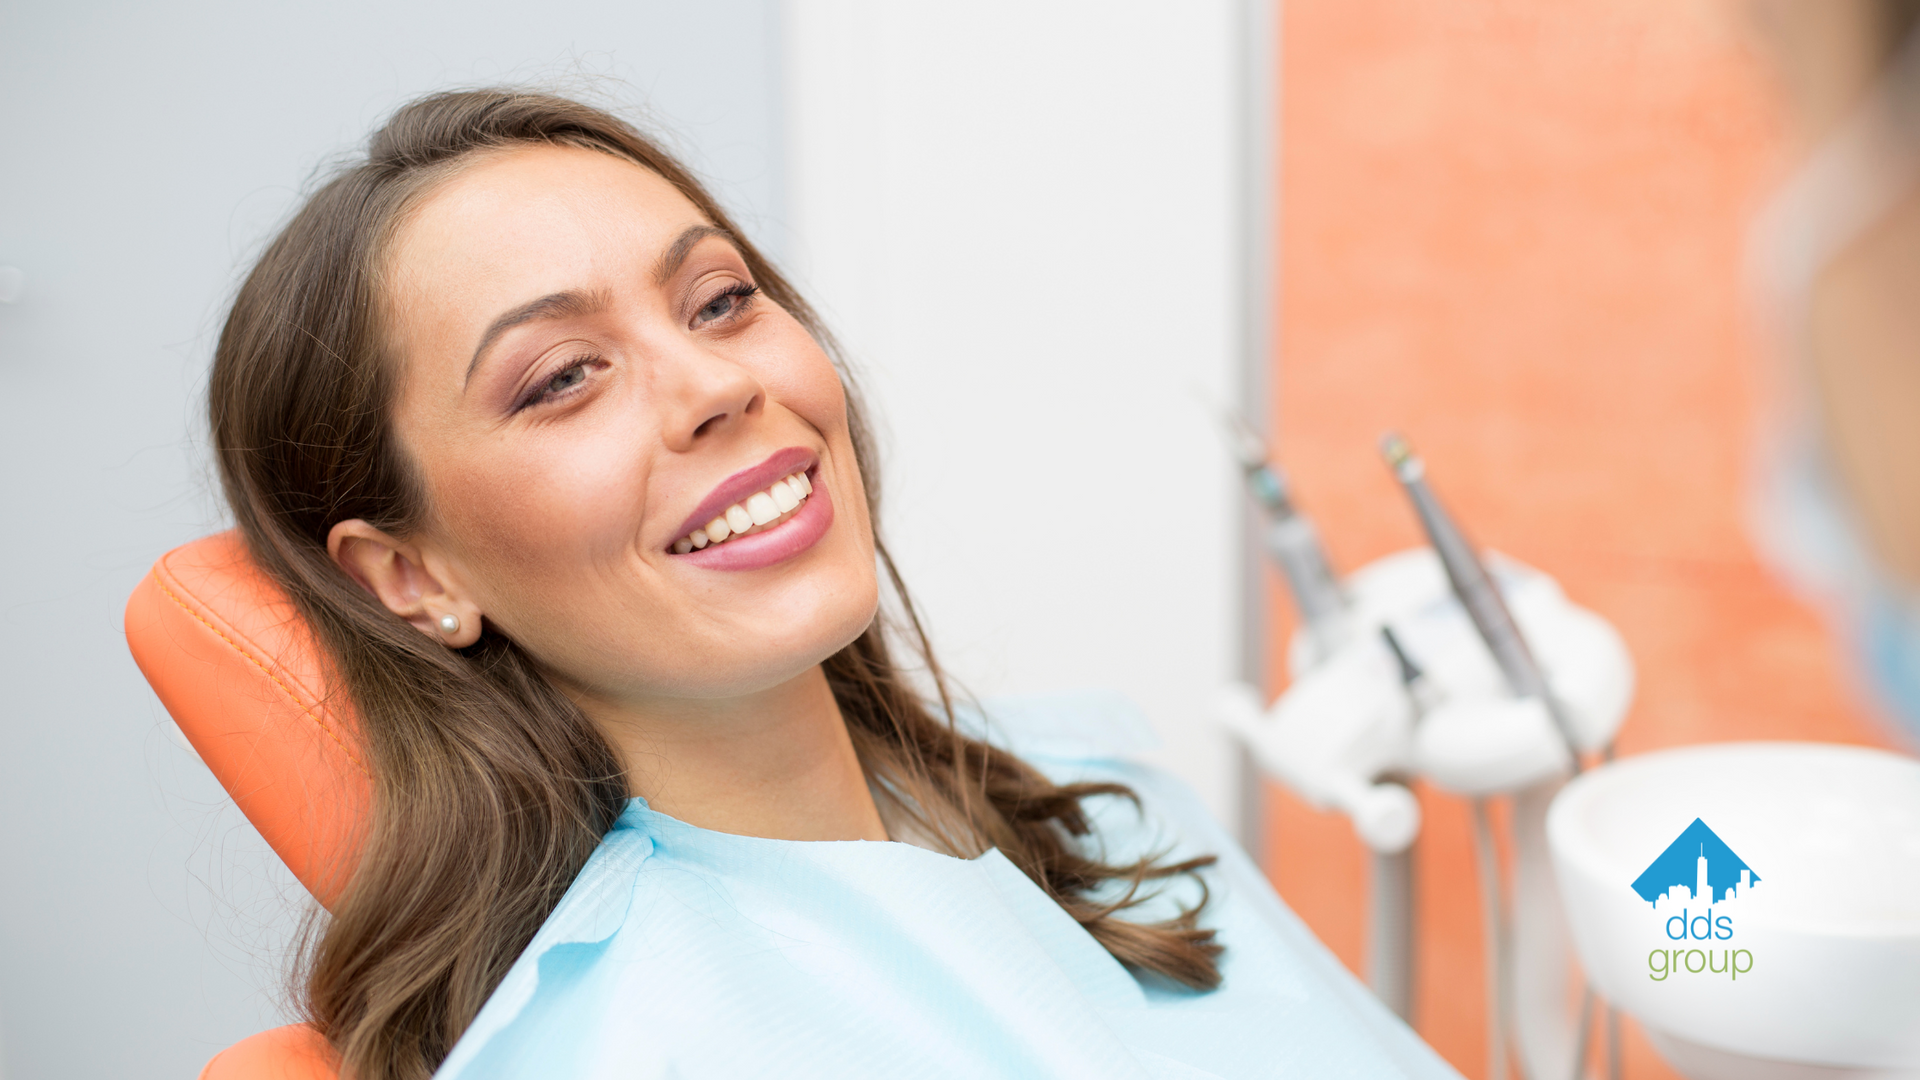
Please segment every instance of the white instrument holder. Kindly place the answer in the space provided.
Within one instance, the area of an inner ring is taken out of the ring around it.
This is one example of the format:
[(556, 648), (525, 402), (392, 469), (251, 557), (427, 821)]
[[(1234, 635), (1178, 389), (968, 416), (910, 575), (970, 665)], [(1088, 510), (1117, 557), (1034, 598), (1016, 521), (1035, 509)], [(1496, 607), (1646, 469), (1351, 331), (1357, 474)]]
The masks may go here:
[[(1258, 765), (1314, 807), (1346, 814), (1380, 868), (1389, 868), (1416, 838), (1421, 824), (1418, 802), (1401, 781), (1419, 777), (1446, 791), (1474, 799), (1514, 795), (1513, 902), (1482, 898), (1515, 915), (1489, 945), (1508, 992), (1494, 1019), (1511, 1019), (1526, 1075), (1547, 1080), (1568, 1076), (1586, 1035), (1577, 1029), (1578, 999), (1565, 1003), (1571, 948), (1545, 845), (1544, 815), (1553, 795), (1571, 772), (1568, 749), (1542, 700), (1515, 699), (1430, 548), (1421, 547), (1390, 555), (1360, 569), (1343, 583), (1350, 602), (1345, 625), (1332, 635), (1296, 634), (1290, 644), (1291, 686), (1269, 706), (1253, 688), (1239, 683), (1220, 695), (1216, 715), (1247, 747)], [(1485, 562), (1570, 723), (1582, 753), (1609, 747), (1632, 701), (1636, 673), (1624, 642), (1608, 622), (1569, 601), (1554, 579), (1515, 560), (1489, 552)], [(1407, 973), (1375, 963), (1373, 983), (1388, 1003), (1405, 1014)], [(1377, 908), (1373, 934), (1410, 942), (1411, 910)], [(1409, 684), (1381, 628), (1387, 628), (1420, 675)]]

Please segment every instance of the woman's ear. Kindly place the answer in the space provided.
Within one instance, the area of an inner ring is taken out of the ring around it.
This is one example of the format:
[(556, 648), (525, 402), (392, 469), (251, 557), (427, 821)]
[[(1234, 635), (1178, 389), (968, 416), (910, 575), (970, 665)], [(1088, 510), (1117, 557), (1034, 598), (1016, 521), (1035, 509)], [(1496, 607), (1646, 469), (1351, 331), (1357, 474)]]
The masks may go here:
[(400, 541), (359, 518), (337, 523), (328, 533), (328, 553), (349, 577), (373, 594), (387, 608), (429, 636), (455, 649), (476, 643), (482, 631), (482, 616), (477, 606), (430, 571), (418, 545)]

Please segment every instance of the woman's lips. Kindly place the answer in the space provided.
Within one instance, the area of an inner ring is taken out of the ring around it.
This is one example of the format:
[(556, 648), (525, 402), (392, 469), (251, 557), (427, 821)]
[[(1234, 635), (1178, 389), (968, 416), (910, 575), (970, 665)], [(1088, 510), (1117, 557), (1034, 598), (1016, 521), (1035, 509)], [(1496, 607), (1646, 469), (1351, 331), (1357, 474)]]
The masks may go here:
[(798, 506), (782, 518), (743, 535), (730, 536), (725, 542), (711, 543), (702, 549), (673, 554), (672, 559), (705, 569), (724, 570), (752, 570), (780, 563), (809, 549), (825, 535), (832, 523), (834, 510), (826, 485), (813, 474), (808, 475), (813, 490)]
[(675, 541), (670, 550), (675, 554), (683, 554), (760, 530), (770, 529), (782, 523), (808, 499), (812, 492), (812, 484), (805, 472), (798, 472), (773, 482), (767, 489), (753, 493), (708, 521), (706, 525)]
[[(724, 519), (731, 507), (748, 503), (755, 494), (767, 492), (775, 483), (796, 473), (809, 473), (816, 468), (818, 460), (814, 452), (802, 447), (789, 447), (775, 452), (758, 464), (739, 471), (720, 482), (697, 506), (674, 534), (676, 539), (687, 538), (716, 519)], [(747, 530), (733, 527), (732, 531), (743, 532)]]

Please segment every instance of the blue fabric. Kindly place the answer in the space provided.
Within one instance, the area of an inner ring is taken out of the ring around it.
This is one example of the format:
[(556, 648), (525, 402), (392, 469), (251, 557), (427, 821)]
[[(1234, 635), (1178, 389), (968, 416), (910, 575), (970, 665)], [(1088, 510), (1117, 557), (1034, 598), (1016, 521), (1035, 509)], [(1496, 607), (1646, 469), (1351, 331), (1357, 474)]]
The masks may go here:
[(1855, 512), (1823, 446), (1805, 430), (1775, 450), (1767, 464), (1754, 509), (1756, 533), (1764, 553), (1823, 611), (1851, 652), (1872, 693), (1909, 737), (1920, 738), (1920, 593), (1884, 568), (1867, 543)]
[[(1137, 790), (1145, 811), (1115, 799), (1094, 800), (1099, 841), (1113, 858), (1170, 849), (1175, 857), (1212, 851), (1221, 863), (1204, 874), (1212, 895), (1202, 920), (1226, 947), (1221, 988), (1199, 993), (1125, 969), (997, 850), (965, 861), (902, 843), (777, 841), (712, 832), (686, 825), (634, 800), (441, 1068), (441, 1078), (971, 1077), (1204, 1078), (1215, 1077), (1452, 1078), (1458, 1075), (1372, 998), (1306, 930), (1189, 790), (1166, 774), (1118, 756), (1140, 749), (1142, 724), (1123, 704), (1051, 700), (988, 713), (1018, 722), (1021, 731), (983, 730), (1059, 781), (1117, 780)], [(1138, 918), (1163, 918), (1190, 893), (1163, 896)]]

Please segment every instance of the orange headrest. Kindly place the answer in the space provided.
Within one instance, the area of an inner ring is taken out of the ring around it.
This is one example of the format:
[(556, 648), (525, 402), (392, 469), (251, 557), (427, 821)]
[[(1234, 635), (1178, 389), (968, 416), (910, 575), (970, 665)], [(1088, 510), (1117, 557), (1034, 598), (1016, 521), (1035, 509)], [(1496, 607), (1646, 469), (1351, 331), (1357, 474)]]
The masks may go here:
[(134, 660), (196, 751), (273, 849), (322, 905), (331, 906), (356, 864), (360, 830), (371, 796), (371, 777), (359, 744), (355, 717), (342, 695), (328, 695), (319, 654), (309, 630), (284, 593), (254, 564), (241, 537), (230, 531), (200, 539), (165, 554), (134, 591), (126, 611), (125, 627)]

